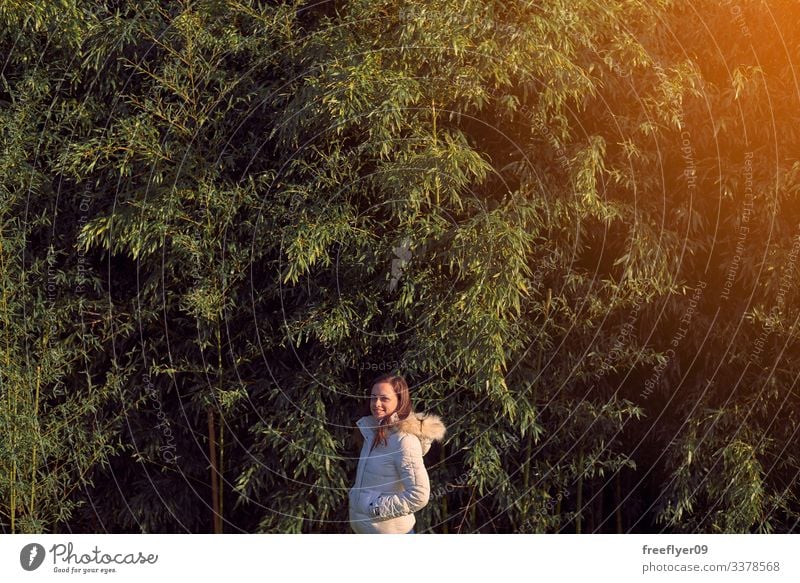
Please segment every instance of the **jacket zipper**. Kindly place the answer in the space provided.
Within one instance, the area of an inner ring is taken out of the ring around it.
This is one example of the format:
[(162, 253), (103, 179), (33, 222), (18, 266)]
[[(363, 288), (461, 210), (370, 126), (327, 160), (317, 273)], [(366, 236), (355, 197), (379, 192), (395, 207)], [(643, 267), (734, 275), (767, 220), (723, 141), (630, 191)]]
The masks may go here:
[[(370, 450), (366, 458), (361, 458), (360, 463), (361, 467), (359, 468), (360, 472), (360, 476), (358, 485), (357, 490), (358, 496), (362, 495), (361, 488), (363, 483), (364, 471), (368, 458), (372, 455)], [(366, 445), (369, 440), (365, 439), (365, 443), (362, 447), (362, 451)]]

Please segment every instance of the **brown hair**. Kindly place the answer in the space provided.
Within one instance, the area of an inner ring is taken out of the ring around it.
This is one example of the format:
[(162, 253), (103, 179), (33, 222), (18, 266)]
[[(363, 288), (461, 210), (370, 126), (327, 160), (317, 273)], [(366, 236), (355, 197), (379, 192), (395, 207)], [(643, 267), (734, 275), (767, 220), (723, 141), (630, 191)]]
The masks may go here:
[(388, 431), (390, 424), (389, 420), (393, 413), (397, 413), (399, 420), (404, 420), (411, 414), (412, 408), (411, 400), (409, 390), (407, 383), (401, 375), (384, 374), (374, 379), (370, 387), (370, 392), (375, 384), (384, 383), (390, 384), (393, 388), (398, 400), (397, 409), (380, 421), (370, 451), (380, 443), (386, 446)]

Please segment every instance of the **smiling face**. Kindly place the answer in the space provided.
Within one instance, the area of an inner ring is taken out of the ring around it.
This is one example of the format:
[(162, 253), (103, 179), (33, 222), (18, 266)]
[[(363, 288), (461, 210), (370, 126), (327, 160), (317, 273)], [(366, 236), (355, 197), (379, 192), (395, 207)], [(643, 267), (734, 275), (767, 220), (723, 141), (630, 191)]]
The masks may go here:
[(374, 384), (372, 389), (370, 401), (370, 409), (373, 416), (377, 421), (388, 415), (390, 415), (396, 410), (398, 403), (398, 398), (391, 384), (386, 382)]

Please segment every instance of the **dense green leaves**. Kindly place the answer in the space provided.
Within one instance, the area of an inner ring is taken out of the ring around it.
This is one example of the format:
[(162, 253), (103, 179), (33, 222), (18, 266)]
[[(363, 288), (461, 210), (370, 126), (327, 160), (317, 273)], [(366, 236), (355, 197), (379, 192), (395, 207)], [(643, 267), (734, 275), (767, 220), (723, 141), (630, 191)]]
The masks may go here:
[(393, 368), (408, 376), (417, 408), (441, 414), (449, 428), (447, 442), (427, 455), (433, 491), (418, 524), (435, 532), (792, 531), (798, 522), (797, 341), (800, 222), (796, 125), (797, 93), (789, 53), (798, 35), (775, 24), (797, 20), (793, 3), (742, 1), (738, 18), (711, 2), (553, 0), (545, 2), (351, 0), (333, 3), (151, 0), (140, 2), (5, 3), (2, 8), (0, 207), (2, 277), (0, 521), (6, 531), (263, 532), (347, 532), (347, 497), (358, 452), (348, 440), (374, 375)]

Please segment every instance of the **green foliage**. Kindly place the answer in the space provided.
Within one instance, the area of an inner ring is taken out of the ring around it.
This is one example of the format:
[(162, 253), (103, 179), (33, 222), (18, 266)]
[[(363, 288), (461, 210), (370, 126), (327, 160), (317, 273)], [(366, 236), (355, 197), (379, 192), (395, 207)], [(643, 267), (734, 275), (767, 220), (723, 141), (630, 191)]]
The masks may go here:
[[(797, 105), (779, 34), (751, 47), (739, 21), (713, 3), (551, 1), (545, 2), (351, 0), (338, 3), (149, 0), (138, 2), (3, 3), (0, 43), (8, 57), (0, 79), (0, 229), (2, 426), (0, 496), (3, 528), (12, 531), (227, 532), (347, 532), (347, 497), (358, 453), (346, 442), (378, 366), (398, 369), (413, 383), (416, 408), (441, 414), (450, 429), (447, 441), (428, 455), (433, 501), (419, 516), (420, 525), (438, 532), (789, 531), (797, 520), (797, 363), (786, 356), (796, 351), (798, 204), (797, 129), (790, 121)], [(762, 3), (742, 1), (749, 31), (774, 29)], [(777, 2), (784, 23), (797, 18), (797, 8)]]

